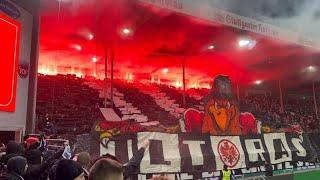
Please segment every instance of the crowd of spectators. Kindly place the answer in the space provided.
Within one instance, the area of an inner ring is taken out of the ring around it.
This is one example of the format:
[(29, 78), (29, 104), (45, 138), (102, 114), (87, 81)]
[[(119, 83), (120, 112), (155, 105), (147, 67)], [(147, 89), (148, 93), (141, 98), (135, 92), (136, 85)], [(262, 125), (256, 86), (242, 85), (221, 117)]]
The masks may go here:
[[(89, 133), (93, 123), (99, 119), (99, 108), (102, 102), (98, 91), (84, 84), (84, 80), (71, 75), (65, 75), (49, 76), (39, 75), (38, 82), (37, 115), (38, 131), (43, 132), (51, 137), (69, 139), (62, 144), (57, 146), (54, 150), (49, 148), (49, 140), (45, 140), (44, 136), (29, 136), (22, 145), (12, 141), (5, 145), (3, 143), (0, 148), (0, 158), (1, 174), (0, 179), (17, 180), (34, 180), (38, 179), (63, 180), (74, 180), (89, 179), (93, 180), (108, 179), (130, 179), (133, 174), (137, 171), (145, 150), (148, 145), (148, 142), (134, 154), (133, 158), (125, 165), (121, 164), (114, 156), (108, 154), (98, 157), (85, 151), (77, 151), (69, 144), (74, 144), (72, 136), (66, 129), (76, 134), (80, 134)], [(239, 103), (241, 112), (251, 112), (265, 126), (276, 129), (298, 126), (306, 132), (316, 132), (319, 128), (319, 124), (314, 112), (312, 99), (302, 98), (285, 97), (282, 110), (280, 100), (274, 96), (266, 95), (249, 95), (241, 97)], [(139, 93), (138, 99), (127, 98), (128, 101), (132, 101), (146, 114), (151, 114), (158, 109), (156, 102), (152, 104), (152, 111), (147, 111), (149, 107), (148, 104), (139, 104), (139, 100), (147, 100), (152, 101), (151, 96), (147, 99), (143, 93)], [(173, 98), (181, 92), (171, 87), (167, 87), (161, 86), (160, 89)], [(193, 95), (188, 95), (186, 99), (189, 104), (186, 106), (191, 108), (193, 103), (199, 105), (201, 100), (197, 99), (193, 99)], [(131, 91), (127, 88), (124, 93), (135, 96), (139, 90)], [(82, 143), (88, 145), (87, 140)], [(178, 102), (181, 106), (183, 101)], [(115, 85), (120, 89), (119, 85)]]
[(183, 97), (183, 91), (180, 89), (176, 89), (175, 87), (164, 85), (159, 85), (158, 87), (160, 88), (162, 92), (166, 93), (167, 96), (171, 99), (175, 100), (175, 102), (179, 104), (180, 107), (190, 108), (194, 108), (195, 106), (200, 105), (200, 101), (190, 96), (189, 93), (186, 93), (184, 99), (185, 97), (185, 104), (184, 106)]
[(281, 106), (280, 99), (273, 96), (267, 95), (248, 95), (241, 98), (240, 101), (240, 106), (241, 112), (247, 111), (253, 113), (256, 118), (260, 120), (262, 124), (274, 129), (282, 130), (289, 127), (295, 127), (299, 128), (305, 132), (311, 133), (319, 131), (319, 122), (315, 114), (313, 103), (312, 99), (307, 99), (292, 97), (287, 97), (284, 101), (282, 110)]
[(99, 98), (99, 92), (85, 84), (83, 78), (79, 78), (74, 75), (56, 75), (54, 76), (38, 74), (37, 104), (36, 108), (37, 120), (37, 130), (44, 132), (48, 135), (67, 133), (81, 134), (90, 131), (91, 128), (95, 121), (99, 120), (101, 117), (99, 110), (103, 100)]
[[(37, 117), (38, 130), (48, 135), (55, 134), (81, 134), (88, 133), (96, 121), (102, 119), (99, 107), (103, 106), (103, 100), (99, 95), (99, 91), (89, 86), (85, 83), (85, 79), (77, 77), (73, 75), (60, 75), (52, 76), (39, 74), (38, 79), (37, 106)], [(314, 132), (319, 130), (318, 120), (315, 115), (314, 111), (312, 98), (306, 98), (284, 97), (284, 109), (282, 110), (278, 96), (250, 94), (240, 98), (239, 104), (241, 112), (250, 112), (259, 120), (265, 125), (273, 129), (277, 129), (280, 131), (288, 127), (298, 127), (307, 132)], [(156, 104), (154, 99), (146, 94), (141, 93), (137, 88), (133, 88), (132, 85), (127, 85), (123, 89), (124, 83), (120, 83), (116, 81), (115, 86), (120, 91), (126, 95), (125, 97), (127, 101), (133, 104), (140, 109), (142, 113), (152, 120), (174, 122), (169, 114)], [(201, 106), (201, 98), (209, 91), (198, 89), (190, 89), (186, 95), (186, 108), (192, 107), (195, 108)], [(184, 107), (183, 103), (182, 92), (174, 87), (162, 85), (155, 85), (171, 99), (178, 103), (180, 107)], [(150, 84), (152, 87), (154, 84)]]
[(13, 141), (9, 141), (7, 145), (1, 144), (0, 151), (0, 161), (1, 165), (0, 174), (0, 179), (7, 180), (74, 180), (114, 180), (131, 179), (133, 175), (135, 175), (138, 170), (146, 148), (148, 147), (149, 143), (147, 140), (138, 151), (134, 153), (133, 157), (124, 165), (115, 157), (109, 154), (102, 155), (94, 160), (88, 152), (82, 152), (74, 154), (71, 149), (68, 141), (64, 141), (62, 145), (55, 150), (49, 149), (48, 142), (44, 136), (29, 136), (23, 144), (19, 144)]

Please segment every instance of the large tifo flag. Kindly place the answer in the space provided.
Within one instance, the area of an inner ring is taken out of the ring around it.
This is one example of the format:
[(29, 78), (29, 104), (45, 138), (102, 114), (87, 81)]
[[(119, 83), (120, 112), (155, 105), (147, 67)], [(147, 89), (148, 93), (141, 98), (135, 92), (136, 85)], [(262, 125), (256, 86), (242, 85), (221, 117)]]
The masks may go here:
[(101, 155), (108, 153), (116, 156), (122, 163), (126, 163), (141, 146), (145, 140), (149, 140), (150, 144), (146, 150), (140, 166), (140, 173), (144, 174), (161, 173), (188, 173), (211, 172), (222, 170), (224, 164), (233, 169), (242, 169), (252, 167), (260, 167), (265, 165), (265, 160), (274, 164), (278, 164), (288, 162), (313, 162), (317, 154), (311, 143), (309, 137), (305, 134), (268, 133), (270, 134), (247, 136), (211, 136), (207, 134), (194, 134), (186, 133), (172, 134), (156, 132), (140, 132), (136, 134), (118, 136), (101, 143)]
[(18, 22), (5, 15), (0, 12), (0, 71), (0, 111), (6, 111), (13, 112), (15, 109), (17, 78), (19, 52), (20, 36), (20, 26)]

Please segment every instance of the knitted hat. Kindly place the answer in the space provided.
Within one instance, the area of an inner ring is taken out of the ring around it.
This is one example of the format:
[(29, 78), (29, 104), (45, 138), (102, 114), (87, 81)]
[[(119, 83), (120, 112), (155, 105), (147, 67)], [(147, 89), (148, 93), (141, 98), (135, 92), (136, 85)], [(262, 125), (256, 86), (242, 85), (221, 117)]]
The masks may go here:
[(36, 137), (30, 137), (26, 140), (26, 144), (28, 148), (29, 147), (34, 144), (38, 144), (40, 142), (38, 138)]
[(63, 159), (61, 160), (60, 160), (57, 166), (56, 171), (56, 179), (59, 180), (72, 180), (79, 176), (83, 171), (82, 167), (76, 162), (72, 160), (67, 159)]
[(7, 155), (12, 153), (14, 154), (21, 155), (24, 153), (24, 149), (23, 146), (22, 146), (14, 141), (9, 141), (7, 145), (6, 152)]

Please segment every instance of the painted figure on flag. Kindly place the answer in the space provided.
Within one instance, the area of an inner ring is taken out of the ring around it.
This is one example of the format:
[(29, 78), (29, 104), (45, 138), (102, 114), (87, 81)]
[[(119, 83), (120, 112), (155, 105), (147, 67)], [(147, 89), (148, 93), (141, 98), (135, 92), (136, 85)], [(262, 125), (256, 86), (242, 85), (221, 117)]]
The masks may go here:
[(232, 90), (232, 85), (230, 80), (228, 76), (218, 75), (215, 79), (211, 90), (209, 94), (203, 98), (204, 104), (204, 112), (199, 111), (192, 108), (190, 108), (184, 113), (184, 117), (186, 129), (187, 132), (195, 132), (208, 133), (212, 135), (231, 135), (252, 134), (256, 134), (255, 120), (254, 116), (250, 113), (240, 113), (238, 101), (234, 94)]
[(254, 116), (250, 113), (240, 113), (238, 100), (232, 90), (232, 85), (228, 76), (218, 75), (214, 80), (211, 91), (203, 98), (204, 106), (204, 111), (200, 111), (192, 108), (187, 109), (184, 113), (182, 120), (185, 128), (181, 128), (181, 124), (170, 126), (157, 125), (153, 126), (145, 126), (134, 121), (121, 121), (117, 122), (103, 121), (98, 121), (93, 127), (92, 132), (95, 138), (100, 140), (123, 134), (137, 133), (143, 131), (150, 131), (159, 132), (176, 133), (181, 132), (181, 129), (185, 129), (188, 133), (207, 133), (211, 135), (238, 135), (257, 134), (257, 124)]

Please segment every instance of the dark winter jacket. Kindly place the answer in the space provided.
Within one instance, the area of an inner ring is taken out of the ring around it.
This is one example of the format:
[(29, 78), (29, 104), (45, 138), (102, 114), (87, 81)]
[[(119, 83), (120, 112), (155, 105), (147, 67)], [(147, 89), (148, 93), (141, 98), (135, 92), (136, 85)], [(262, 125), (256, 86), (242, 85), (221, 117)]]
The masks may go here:
[(144, 155), (145, 150), (144, 148), (140, 148), (129, 161), (124, 167), (124, 169), (123, 176), (125, 180), (128, 179), (136, 173), (139, 169), (141, 161)]
[(25, 167), (26, 169), (27, 162), (25, 158), (21, 156), (16, 156), (9, 159), (7, 164), (8, 174), (7, 174), (5, 179), (10, 180), (23, 180), (22, 176), (25, 172)]
[(54, 160), (60, 158), (63, 152), (63, 149), (56, 152), (52, 157), (48, 158), (48, 160), (43, 162), (41, 162), (42, 157), (42, 153), (40, 150), (36, 149), (25, 152), (28, 163), (28, 167), (25, 176), (24, 175), (25, 180), (35, 180), (46, 179), (47, 177), (48, 168), (53, 164)]

